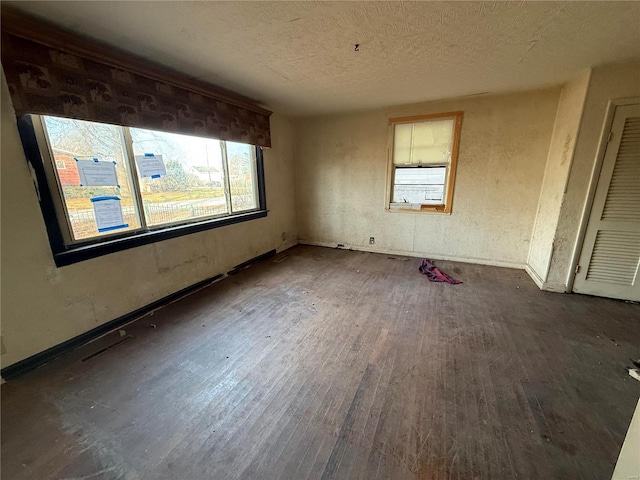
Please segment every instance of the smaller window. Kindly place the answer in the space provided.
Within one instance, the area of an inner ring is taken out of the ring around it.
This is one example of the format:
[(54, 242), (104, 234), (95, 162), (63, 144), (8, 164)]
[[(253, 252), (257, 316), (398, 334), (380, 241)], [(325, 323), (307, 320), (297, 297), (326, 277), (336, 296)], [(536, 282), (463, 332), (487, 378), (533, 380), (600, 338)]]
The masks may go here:
[(63, 170), (67, 169), (65, 160), (61, 160), (57, 159), (55, 161), (57, 170)]
[(394, 118), (390, 120), (392, 144), (390, 159), (390, 176), (391, 180), (388, 198), (388, 206), (390, 210), (403, 211), (424, 211), (450, 213), (452, 204), (456, 165), (462, 116), (462, 112), (451, 112), (447, 113), (412, 117)]

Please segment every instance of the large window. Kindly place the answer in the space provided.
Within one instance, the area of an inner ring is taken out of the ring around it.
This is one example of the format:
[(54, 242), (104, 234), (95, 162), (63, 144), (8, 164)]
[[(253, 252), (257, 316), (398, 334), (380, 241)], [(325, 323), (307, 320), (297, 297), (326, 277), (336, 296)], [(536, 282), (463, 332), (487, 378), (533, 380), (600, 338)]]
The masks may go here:
[(462, 112), (453, 112), (441, 114), (390, 119), (390, 127), (392, 131), (392, 143), (390, 165), (389, 209), (403, 211), (426, 211), (446, 213), (451, 212)]
[[(43, 208), (43, 213), (54, 212), (60, 242), (52, 241), (54, 256), (89, 250), (94, 246), (117, 243), (120, 247), (110, 247), (96, 254), (58, 262), (64, 264), (116, 250), (257, 217), (265, 215), (261, 150), (251, 145), (137, 128), (132, 128), (50, 116), (31, 116), (29, 124), (39, 152), (42, 174), (47, 186), (47, 198), (41, 198), (41, 203), (50, 201), (52, 208)], [(53, 234), (48, 221), (50, 239)]]

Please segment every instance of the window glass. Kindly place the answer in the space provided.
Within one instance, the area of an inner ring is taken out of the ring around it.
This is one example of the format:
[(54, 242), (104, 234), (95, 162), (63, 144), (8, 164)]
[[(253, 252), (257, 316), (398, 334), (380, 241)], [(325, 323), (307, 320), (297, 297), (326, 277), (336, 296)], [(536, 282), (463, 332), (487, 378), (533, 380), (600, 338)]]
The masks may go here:
[(231, 196), (231, 204), (233, 212), (238, 212), (250, 210), (257, 208), (257, 189), (255, 159), (255, 149), (250, 145), (231, 142), (226, 142), (226, 150), (228, 162), (228, 166), (229, 184)]
[(398, 165), (409, 164), (435, 164), (448, 163), (451, 158), (453, 144), (454, 124), (454, 119), (447, 119), (401, 124), (396, 124), (394, 130), (394, 164)]
[(412, 150), (412, 163), (424, 164), (443, 163), (448, 163), (451, 158), (451, 153), (453, 141), (454, 123), (455, 122), (451, 119), (425, 122), (419, 122), (414, 125), (414, 130)]
[(42, 151), (48, 151), (44, 168), (53, 195), (52, 199), (65, 246), (103, 236), (130, 232), (129, 237), (153, 229), (161, 232), (166, 227), (186, 226), (191, 223), (199, 223), (198, 228), (210, 224), (203, 221), (259, 210), (260, 202), (257, 161), (263, 161), (255, 146), (186, 135), (54, 117), (42, 116), (40, 126), (33, 125)]
[[(140, 222), (134, 199), (133, 187), (123, 148), (123, 141), (121, 129), (115, 126), (71, 119), (45, 116), (44, 121), (51, 148), (51, 152), (56, 179), (60, 190), (73, 240), (85, 240), (93, 237), (140, 228)], [(81, 185), (78, 161), (94, 161), (95, 158), (98, 164), (115, 162), (115, 172), (117, 179), (117, 185)], [(118, 199), (123, 220), (99, 231), (95, 211), (95, 198), (112, 197)]]
[(411, 158), (412, 140), (413, 132), (413, 123), (405, 123), (403, 124), (396, 124), (394, 127), (394, 151), (393, 158), (394, 164), (411, 164)]
[(399, 203), (424, 204), (444, 204), (444, 187), (446, 179), (446, 167), (440, 166), (438, 167), (414, 167), (396, 168), (392, 201)]
[(225, 175), (223, 166), (221, 141), (216, 140), (135, 128), (130, 128), (135, 156), (148, 154), (161, 155), (166, 169), (166, 175), (162, 175), (158, 178), (139, 177), (142, 200), (147, 224), (152, 226), (182, 222), (229, 213), (225, 192)]

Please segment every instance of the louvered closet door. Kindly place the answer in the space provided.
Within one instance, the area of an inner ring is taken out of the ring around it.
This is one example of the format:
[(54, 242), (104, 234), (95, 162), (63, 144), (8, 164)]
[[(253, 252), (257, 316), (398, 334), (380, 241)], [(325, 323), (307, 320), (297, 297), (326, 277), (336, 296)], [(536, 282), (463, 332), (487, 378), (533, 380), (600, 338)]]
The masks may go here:
[(616, 107), (615, 114), (590, 216), (574, 286), (574, 292), (624, 299), (640, 301), (640, 105), (626, 105)]

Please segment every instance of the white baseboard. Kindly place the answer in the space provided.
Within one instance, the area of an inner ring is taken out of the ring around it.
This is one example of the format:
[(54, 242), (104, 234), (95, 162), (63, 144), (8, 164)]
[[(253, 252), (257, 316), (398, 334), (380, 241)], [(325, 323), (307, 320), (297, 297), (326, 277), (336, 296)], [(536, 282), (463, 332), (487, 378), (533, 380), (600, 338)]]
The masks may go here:
[(543, 280), (531, 266), (527, 264), (524, 269), (534, 282), (541, 290), (546, 291), (558, 293), (566, 293), (566, 286), (562, 284), (550, 283)]
[[(526, 264), (491, 259), (462, 256), (456, 256), (424, 252), (408, 251), (393, 249), (379, 249), (374, 247), (353, 245), (345, 244), (342, 248), (346, 250), (367, 251), (365, 252), (397, 255), (421, 258), (428, 258), (436, 260), (442, 260), (501, 267), (519, 269), (524, 269)], [(336, 248), (338, 243), (331, 242), (322, 242), (300, 239), (299, 244)]]
[(557, 284), (553, 283), (545, 282), (542, 288), (542, 290), (551, 292), (560, 293), (567, 293), (567, 289), (565, 285), (563, 284)]
[(544, 281), (532, 267), (528, 264), (525, 265), (525, 270), (526, 272), (531, 278), (534, 282), (541, 290), (544, 289)]

